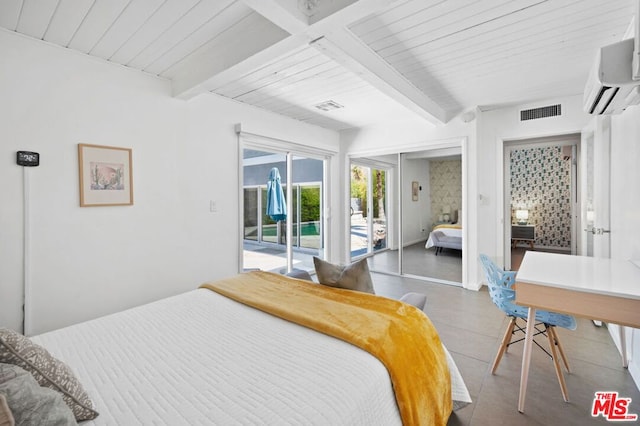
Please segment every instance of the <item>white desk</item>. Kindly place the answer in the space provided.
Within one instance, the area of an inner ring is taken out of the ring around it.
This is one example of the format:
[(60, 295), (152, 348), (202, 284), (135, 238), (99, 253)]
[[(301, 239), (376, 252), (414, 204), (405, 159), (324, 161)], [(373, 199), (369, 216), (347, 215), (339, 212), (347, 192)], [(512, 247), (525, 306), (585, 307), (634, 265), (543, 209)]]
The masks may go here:
[(573, 315), (631, 327), (640, 328), (640, 268), (630, 261), (597, 258), (540, 252), (526, 251), (516, 278), (516, 304), (529, 307), (522, 367), (518, 410), (523, 413), (531, 354), (534, 326), (535, 310), (540, 309)]

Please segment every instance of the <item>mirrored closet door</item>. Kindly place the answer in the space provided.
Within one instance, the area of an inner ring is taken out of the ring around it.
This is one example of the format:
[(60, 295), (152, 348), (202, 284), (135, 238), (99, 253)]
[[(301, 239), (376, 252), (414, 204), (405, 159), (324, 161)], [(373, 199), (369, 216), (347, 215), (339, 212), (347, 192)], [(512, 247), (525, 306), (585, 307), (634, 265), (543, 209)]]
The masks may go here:
[[(365, 158), (352, 158), (350, 167), (351, 177), (351, 260), (368, 257), (369, 266), (372, 271), (410, 277), (449, 284), (461, 285), (463, 273), (462, 246), (462, 146), (442, 148)], [(380, 196), (378, 183), (382, 182), (384, 197)], [(384, 198), (383, 210), (375, 203)], [(378, 176), (378, 170), (385, 170), (382, 180)]]
[(432, 281), (454, 284), (460, 284), (462, 280), (462, 165), (460, 149), (439, 149), (400, 154), (401, 176), (402, 239), (401, 250), (401, 271), (403, 275), (427, 278)]

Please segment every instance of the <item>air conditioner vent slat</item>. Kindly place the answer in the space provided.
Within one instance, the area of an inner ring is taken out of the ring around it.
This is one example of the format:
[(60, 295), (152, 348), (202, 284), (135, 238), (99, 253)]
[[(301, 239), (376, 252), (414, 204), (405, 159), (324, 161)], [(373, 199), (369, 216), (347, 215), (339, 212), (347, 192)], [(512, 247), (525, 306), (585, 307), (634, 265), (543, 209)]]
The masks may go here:
[(519, 120), (523, 121), (537, 119), (556, 116), (561, 116), (561, 104), (557, 104), (553, 105), (520, 111), (521, 116)]

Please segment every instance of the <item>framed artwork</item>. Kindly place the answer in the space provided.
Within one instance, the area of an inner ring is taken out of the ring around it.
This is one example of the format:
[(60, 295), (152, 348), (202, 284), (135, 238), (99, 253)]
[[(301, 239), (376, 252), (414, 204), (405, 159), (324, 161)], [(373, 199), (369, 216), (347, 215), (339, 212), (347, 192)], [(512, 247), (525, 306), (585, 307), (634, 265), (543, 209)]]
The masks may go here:
[(101, 206), (133, 205), (132, 156), (132, 149), (126, 148), (85, 144), (78, 144), (80, 207)]
[(412, 181), (411, 191), (412, 195), (412, 200), (414, 201), (418, 201), (419, 185), (420, 184), (416, 181)]

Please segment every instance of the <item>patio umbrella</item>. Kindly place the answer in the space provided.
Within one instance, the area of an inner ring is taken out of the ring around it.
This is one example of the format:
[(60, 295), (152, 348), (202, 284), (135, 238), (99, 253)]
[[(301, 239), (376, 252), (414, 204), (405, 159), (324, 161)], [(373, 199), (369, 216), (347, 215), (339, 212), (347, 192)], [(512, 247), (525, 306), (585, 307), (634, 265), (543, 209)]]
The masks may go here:
[(269, 179), (267, 183), (267, 215), (273, 220), (277, 222), (286, 219), (286, 202), (282, 187), (280, 174), (278, 168), (275, 167), (270, 170)]

